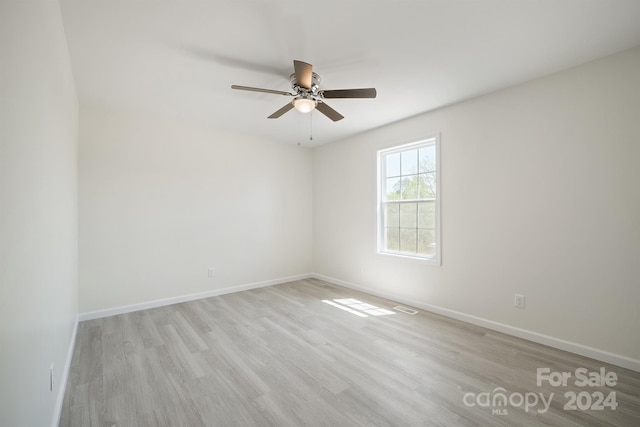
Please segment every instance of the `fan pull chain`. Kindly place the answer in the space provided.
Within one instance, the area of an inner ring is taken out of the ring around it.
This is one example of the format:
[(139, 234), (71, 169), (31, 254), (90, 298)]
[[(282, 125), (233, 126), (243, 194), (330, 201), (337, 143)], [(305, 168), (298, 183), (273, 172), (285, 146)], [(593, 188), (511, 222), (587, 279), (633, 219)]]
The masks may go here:
[(310, 118), (310, 136), (309, 140), (312, 141), (313, 141), (313, 129), (312, 124), (313, 120), (313, 111), (309, 114)]
[(300, 146), (301, 146), (301, 142), (302, 126), (302, 122), (303, 121), (299, 120), (297, 122), (297, 145)]

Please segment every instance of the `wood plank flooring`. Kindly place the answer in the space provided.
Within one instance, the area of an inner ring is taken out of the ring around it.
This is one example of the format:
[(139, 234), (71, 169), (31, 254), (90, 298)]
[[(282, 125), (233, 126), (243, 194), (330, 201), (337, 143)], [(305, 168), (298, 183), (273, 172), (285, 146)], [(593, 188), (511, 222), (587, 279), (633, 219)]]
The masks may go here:
[[(391, 311), (396, 303), (312, 279), (83, 322), (79, 325), (60, 426), (173, 426), (537, 426), (640, 426), (640, 374), (423, 311), (413, 316), (403, 313), (361, 317), (322, 301), (353, 298)], [(616, 386), (576, 387), (575, 369), (582, 368), (598, 373), (601, 367), (618, 375)], [(603, 410), (566, 410), (567, 392), (582, 393), (576, 403), (591, 406), (602, 396), (614, 393), (617, 409), (605, 406)], [(546, 367), (552, 372), (572, 372), (567, 386), (536, 385), (536, 369)], [(540, 396), (551, 403), (546, 411)], [(500, 401), (501, 392), (508, 401)]]

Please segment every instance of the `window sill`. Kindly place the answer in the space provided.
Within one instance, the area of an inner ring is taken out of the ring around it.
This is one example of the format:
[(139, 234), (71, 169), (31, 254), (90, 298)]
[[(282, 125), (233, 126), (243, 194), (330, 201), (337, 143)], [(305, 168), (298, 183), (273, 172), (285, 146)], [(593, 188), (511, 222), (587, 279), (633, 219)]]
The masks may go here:
[(381, 256), (397, 259), (400, 261), (412, 262), (419, 263), (425, 265), (441, 266), (440, 260), (436, 257), (427, 258), (423, 257), (413, 256), (409, 254), (389, 252), (384, 252), (378, 251), (377, 254)]

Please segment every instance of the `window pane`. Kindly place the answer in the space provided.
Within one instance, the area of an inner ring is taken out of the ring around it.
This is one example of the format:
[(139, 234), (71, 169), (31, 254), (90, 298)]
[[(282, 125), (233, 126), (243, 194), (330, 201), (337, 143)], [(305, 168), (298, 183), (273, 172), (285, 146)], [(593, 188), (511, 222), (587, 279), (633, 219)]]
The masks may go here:
[(385, 157), (386, 161), (386, 177), (393, 177), (400, 176), (400, 153), (393, 153), (395, 154), (390, 154)]
[(404, 203), (400, 205), (400, 228), (417, 228), (417, 203)]
[(419, 172), (430, 172), (436, 170), (436, 160), (435, 145), (430, 145), (430, 146), (419, 148)]
[(385, 249), (393, 251), (399, 251), (400, 248), (399, 243), (399, 228), (385, 228)]
[(405, 151), (401, 153), (401, 175), (407, 175), (414, 174), (418, 173), (418, 150), (416, 149)]
[(400, 216), (399, 215), (399, 204), (386, 204), (385, 207), (385, 227), (399, 227)]
[(418, 175), (418, 199), (430, 199), (436, 197), (436, 191), (435, 172), (431, 172), (429, 173), (425, 173)]
[(402, 197), (400, 195), (401, 193), (401, 183), (400, 178), (388, 178), (386, 181), (386, 200), (398, 200)]
[(402, 200), (412, 200), (418, 198), (418, 175), (414, 175), (407, 177), (402, 177), (401, 185), (402, 193)]
[(400, 228), (400, 251), (412, 253), (416, 254), (416, 229), (408, 229)]
[(435, 255), (435, 232), (432, 230), (418, 229), (418, 253), (422, 255), (432, 256)]
[(435, 229), (435, 202), (423, 202), (418, 205), (418, 228), (422, 228)]

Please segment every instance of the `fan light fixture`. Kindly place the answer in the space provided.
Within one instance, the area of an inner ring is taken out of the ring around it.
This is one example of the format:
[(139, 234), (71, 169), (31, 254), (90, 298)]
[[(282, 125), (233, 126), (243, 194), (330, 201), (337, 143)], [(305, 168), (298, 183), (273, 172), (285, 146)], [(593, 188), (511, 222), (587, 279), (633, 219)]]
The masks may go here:
[(313, 100), (308, 98), (297, 98), (293, 101), (295, 109), (302, 113), (308, 113), (315, 109), (316, 105), (316, 101)]

